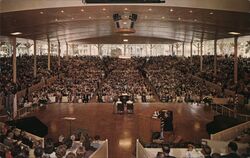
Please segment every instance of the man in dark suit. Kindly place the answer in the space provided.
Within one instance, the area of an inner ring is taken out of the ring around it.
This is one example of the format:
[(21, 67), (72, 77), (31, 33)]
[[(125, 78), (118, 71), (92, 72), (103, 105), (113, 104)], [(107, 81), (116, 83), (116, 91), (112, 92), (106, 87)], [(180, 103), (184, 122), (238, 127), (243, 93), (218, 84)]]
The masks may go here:
[(204, 156), (204, 158), (213, 158), (209, 155), (211, 155), (211, 149), (208, 145), (204, 145), (202, 148), (201, 152)]
[(230, 142), (228, 145), (228, 150), (229, 154), (222, 156), (224, 158), (240, 158), (240, 157), (237, 153), (238, 147), (236, 143), (234, 142)]
[(170, 151), (170, 145), (166, 144), (162, 146), (162, 149), (164, 154), (164, 158), (174, 158), (176, 157), (172, 156), (169, 155)]

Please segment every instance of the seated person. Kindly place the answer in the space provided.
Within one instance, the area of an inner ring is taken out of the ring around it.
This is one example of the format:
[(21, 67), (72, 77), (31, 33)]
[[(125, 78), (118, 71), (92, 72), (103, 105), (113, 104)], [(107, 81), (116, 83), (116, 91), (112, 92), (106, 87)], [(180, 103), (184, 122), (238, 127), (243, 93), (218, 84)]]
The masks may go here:
[(195, 147), (194, 145), (190, 144), (188, 144), (188, 148), (186, 154), (185, 153), (185, 158), (195, 158), (201, 156), (201, 154), (200, 156), (198, 152), (196, 152)]
[(176, 158), (174, 156), (170, 156), (169, 152), (170, 154), (170, 145), (166, 144), (162, 146), (162, 149), (164, 154), (164, 158)]
[(95, 139), (91, 142), (91, 146), (95, 148), (96, 149), (98, 149), (99, 148), (101, 144), (100, 143), (100, 137), (101, 136), (97, 135), (93, 138)]
[(229, 142), (228, 146), (227, 150), (228, 148), (228, 154), (221, 157), (228, 158), (240, 158), (240, 157), (237, 153), (238, 147), (236, 143), (234, 142)]
[(127, 109), (129, 113), (133, 113), (133, 108), (134, 110), (133, 103), (130, 98), (126, 103), (127, 105)]
[(124, 110), (124, 106), (120, 100), (119, 98), (117, 102), (116, 101), (117, 112), (123, 112)]
[(211, 156), (211, 148), (207, 145), (206, 145), (202, 147), (201, 153), (203, 154), (204, 158), (211, 158), (210, 154)]
[(158, 152), (156, 158), (165, 158), (165, 154), (162, 152)]

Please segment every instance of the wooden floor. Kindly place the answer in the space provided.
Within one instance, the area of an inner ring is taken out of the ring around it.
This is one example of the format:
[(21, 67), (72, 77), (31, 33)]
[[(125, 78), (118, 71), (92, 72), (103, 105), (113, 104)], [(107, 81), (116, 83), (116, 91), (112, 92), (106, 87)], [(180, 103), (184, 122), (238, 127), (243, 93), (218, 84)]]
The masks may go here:
[(135, 142), (138, 137), (137, 123), (136, 118), (136, 113), (140, 113), (145, 110), (152, 111), (163, 109), (173, 110), (174, 114), (174, 120), (175, 134), (181, 136), (186, 141), (200, 142), (200, 139), (209, 137), (206, 131), (206, 124), (212, 120), (213, 114), (210, 109), (202, 106), (172, 103), (155, 103), (135, 104), (135, 114), (123, 115), (112, 114), (113, 110), (113, 104), (104, 104), (90, 103), (88, 104), (63, 103), (59, 104), (52, 104), (44, 111), (39, 111), (32, 114), (36, 116), (49, 127), (49, 133), (48, 137), (51, 137), (57, 139), (60, 134), (67, 135), (69, 134), (69, 123), (61, 118), (68, 116), (77, 118), (72, 124), (72, 130), (79, 128), (87, 129), (91, 136), (98, 134), (103, 139), (109, 139), (109, 158), (132, 158), (135, 151)]

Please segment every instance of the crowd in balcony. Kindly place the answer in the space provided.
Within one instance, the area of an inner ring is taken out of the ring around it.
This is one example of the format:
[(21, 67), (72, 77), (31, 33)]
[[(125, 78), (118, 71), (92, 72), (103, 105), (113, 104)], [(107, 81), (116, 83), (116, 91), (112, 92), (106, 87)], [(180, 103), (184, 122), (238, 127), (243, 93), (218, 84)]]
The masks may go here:
[(40, 92), (42, 91), (34, 92), (34, 95), (38, 95), (46, 94), (48, 98), (49, 97), (54, 97), (56, 98), (56, 102), (62, 102), (62, 97), (66, 96), (68, 101), (66, 102), (79, 102), (80, 99), (82, 103), (83, 102), (88, 102), (93, 96), (95, 91), (98, 89), (102, 79), (105, 75), (103, 66), (102, 61), (100, 57), (91, 56), (85, 57), (74, 57), (70, 58), (67, 62), (66, 59), (61, 67), (61, 74), (60, 74), (58, 79), (50, 86), (42, 90), (43, 93)]
[(193, 56), (191, 64), (190, 58), (177, 57), (173, 56), (147, 57), (134, 57), (130, 59), (125, 59), (109, 57), (103, 57), (103, 58), (91, 56), (79, 57), (71, 57), (68, 61), (61, 57), (61, 67), (58, 66), (58, 59), (55, 55), (51, 57), (51, 70), (47, 71), (47, 56), (37, 56), (37, 77), (33, 76), (33, 57), (27, 55), (17, 56), (17, 83), (12, 82), (12, 57), (4, 57), (0, 58), (0, 96), (6, 96), (31, 86), (41, 81), (43, 81), (56, 74), (60, 71), (61, 77), (49, 88), (42, 90), (50, 96), (56, 96), (58, 102), (61, 102), (63, 96), (68, 96), (69, 102), (77, 102), (81, 99), (87, 102), (94, 94), (98, 89), (98, 96), (103, 100), (108, 95), (111, 100), (122, 93), (127, 93), (135, 98), (138, 96), (151, 96), (153, 95), (151, 86), (146, 82), (147, 78), (156, 91), (159, 96), (165, 100), (192, 100), (189, 96), (222, 95), (208, 89), (202, 81), (193, 80), (189, 75), (190, 74), (201, 77), (201, 78), (214, 83), (222, 87), (222, 89), (230, 89), (246, 96), (250, 96), (250, 85), (249, 81), (250, 75), (250, 62), (248, 58), (238, 58), (238, 83), (236, 86), (233, 81), (233, 66), (234, 68), (233, 56), (217, 56), (217, 75), (214, 75), (213, 62), (213, 56), (203, 56), (203, 71), (200, 72), (200, 56)]
[(167, 57), (151, 57), (148, 61), (144, 69), (151, 84), (153, 85), (162, 101), (171, 102), (186, 102), (195, 101), (200, 102), (203, 98), (205, 96), (211, 96), (218, 95), (213, 91), (209, 90), (206, 86), (203, 81), (199, 80), (192, 79), (192, 77), (187, 74), (185, 74), (175, 68), (179, 66), (177, 64), (178, 62), (181, 67), (183, 65), (179, 63), (178, 58), (169, 56)]
[[(250, 75), (250, 59), (246, 58), (238, 57), (238, 83), (234, 85), (234, 59), (233, 55), (217, 56), (217, 73), (215, 76), (214, 71), (214, 56), (208, 55), (210, 56), (203, 56), (203, 68), (201, 72), (200, 69), (200, 56), (193, 56), (192, 64), (190, 58), (180, 58), (178, 63), (177, 61), (176, 66), (176, 68), (183, 72), (183, 73), (187, 73), (195, 75), (200, 77), (206, 80), (216, 84), (222, 87), (223, 90), (228, 89), (236, 92), (243, 95), (248, 96), (250, 95), (250, 81), (249, 83)], [(182, 66), (177, 66), (180, 65)]]
[(52, 62), (50, 71), (47, 70), (47, 57), (45, 56), (37, 56), (37, 74), (36, 78), (33, 74), (34, 70), (33, 69), (34, 64), (33, 63), (33, 56), (23, 55), (22, 56), (18, 56), (16, 60), (16, 64), (17, 70), (16, 68), (17, 74), (17, 79), (15, 84), (13, 81), (13, 70), (12, 57), (4, 57), (0, 58), (0, 81), (1, 79), (0, 86), (0, 92), (5, 94), (6, 93), (11, 93), (15, 94), (18, 91), (25, 89), (50, 77), (56, 74), (57, 66), (56, 58), (55, 57), (51, 57), (51, 62)]

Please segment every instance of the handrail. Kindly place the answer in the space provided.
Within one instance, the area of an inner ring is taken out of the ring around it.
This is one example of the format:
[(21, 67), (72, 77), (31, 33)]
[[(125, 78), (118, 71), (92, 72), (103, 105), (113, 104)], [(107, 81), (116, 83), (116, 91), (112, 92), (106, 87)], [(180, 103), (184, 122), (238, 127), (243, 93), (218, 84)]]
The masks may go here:
[[(44, 147), (44, 138), (42, 137), (40, 137), (31, 133), (25, 131), (26, 135), (34, 140), (39, 141), (42, 143), (42, 147)], [(0, 127), (4, 126), (5, 123), (1, 122), (0, 123)], [(18, 130), (20, 133), (21, 129), (18, 128), (15, 129)]]
[(20, 118), (21, 118), (21, 117), (26, 115), (27, 113), (28, 115), (27, 109), (28, 108), (24, 107), (17, 110), (17, 116), (15, 117)]
[(89, 158), (108, 158), (108, 140), (106, 139), (101, 145)]
[[(245, 121), (250, 121), (250, 115), (244, 114), (239, 113), (235, 111), (234, 110), (222, 105), (216, 104), (212, 104), (212, 111), (213, 110), (214, 110), (219, 113), (223, 115), (225, 115), (231, 117), (237, 118), (242, 120)], [(215, 110), (213, 107), (213, 106), (215, 106)]]
[(250, 121), (247, 121), (249, 122), (242, 123), (236, 126), (231, 127), (222, 131), (220, 131), (214, 134), (211, 134), (210, 137), (211, 140), (229, 141), (237, 137), (241, 132), (250, 127)]

